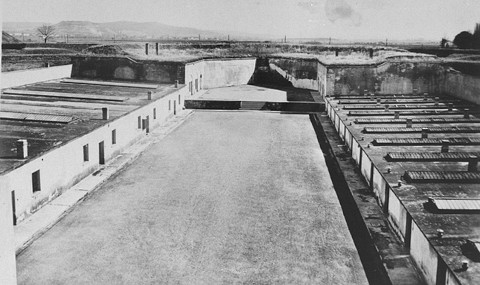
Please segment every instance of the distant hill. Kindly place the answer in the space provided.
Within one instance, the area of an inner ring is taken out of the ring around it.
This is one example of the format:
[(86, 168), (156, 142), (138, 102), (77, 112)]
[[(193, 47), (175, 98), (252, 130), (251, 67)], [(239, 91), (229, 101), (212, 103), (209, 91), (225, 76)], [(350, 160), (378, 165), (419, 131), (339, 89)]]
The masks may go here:
[[(123, 38), (155, 38), (166, 37), (183, 38), (187, 37), (191, 38), (201, 36), (201, 38), (226, 38), (229, 32), (224, 32), (204, 30), (195, 28), (180, 27), (172, 26), (156, 22), (131, 22), (125, 21), (101, 23), (97, 23), (86, 21), (62, 21), (54, 25), (58, 37), (62, 37), (68, 34), (71, 37), (84, 37)], [(5, 22), (3, 25), (3, 30), (12, 33), (21, 34), (19, 33), (35, 34), (35, 29), (45, 23)], [(257, 39), (264, 36), (258, 35), (247, 34), (241, 33), (230, 33), (230, 35), (245, 38)]]
[(20, 41), (11, 35), (3, 31), (2, 32), (2, 44), (11, 43), (20, 43)]

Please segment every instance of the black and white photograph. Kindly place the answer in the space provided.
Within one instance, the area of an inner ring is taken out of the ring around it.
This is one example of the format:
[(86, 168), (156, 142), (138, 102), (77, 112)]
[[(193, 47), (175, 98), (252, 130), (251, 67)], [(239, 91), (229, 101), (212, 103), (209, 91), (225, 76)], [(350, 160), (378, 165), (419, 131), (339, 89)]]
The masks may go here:
[(0, 285), (233, 284), (406, 285), (480, 285), (480, 0), (5, 0), (1, 0), (0, 149)]

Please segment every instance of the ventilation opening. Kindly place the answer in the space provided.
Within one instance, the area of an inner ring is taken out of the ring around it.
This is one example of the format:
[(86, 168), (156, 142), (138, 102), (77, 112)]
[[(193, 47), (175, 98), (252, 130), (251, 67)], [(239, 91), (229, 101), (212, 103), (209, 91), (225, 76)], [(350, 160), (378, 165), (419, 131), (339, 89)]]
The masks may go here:
[(13, 221), (13, 225), (17, 225), (16, 208), (16, 202), (15, 191), (13, 191), (15, 190), (11, 191), (11, 195), (12, 211)]
[(32, 187), (33, 193), (41, 191), (40, 171), (40, 170), (38, 170), (32, 173)]
[(116, 137), (116, 129), (115, 129), (113, 130), (112, 131), (111, 137), (112, 139), (112, 145), (115, 145), (117, 140)]

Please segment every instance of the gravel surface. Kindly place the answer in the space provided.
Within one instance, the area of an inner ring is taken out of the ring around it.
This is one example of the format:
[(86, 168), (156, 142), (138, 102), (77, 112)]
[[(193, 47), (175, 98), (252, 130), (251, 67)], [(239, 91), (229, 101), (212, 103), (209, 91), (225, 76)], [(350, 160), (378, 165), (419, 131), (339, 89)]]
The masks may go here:
[(156, 143), (133, 163), (108, 182), (17, 257), (18, 278), (19, 284), (280, 284), (367, 284), (364, 272), (344, 219), (308, 115), (297, 115), (261, 112), (205, 112), (194, 113), (190, 119), (164, 139)]

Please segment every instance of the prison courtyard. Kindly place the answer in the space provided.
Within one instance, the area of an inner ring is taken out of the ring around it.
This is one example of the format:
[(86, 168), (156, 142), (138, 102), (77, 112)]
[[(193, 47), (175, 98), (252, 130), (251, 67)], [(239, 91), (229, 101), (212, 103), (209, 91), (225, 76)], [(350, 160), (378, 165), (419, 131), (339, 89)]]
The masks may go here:
[(479, 111), (478, 78), (456, 71), (434, 56), (383, 48), (317, 48), (313, 54), (223, 57), (167, 61), (158, 58), (147, 43), (142, 55), (102, 55), (82, 54), (72, 57), (72, 65), (2, 74), (1, 146), (2, 224), (5, 228), (2, 264), (5, 284), (156, 284), (160, 283), (201, 284), (245, 283), (257, 284), (477, 284), (479, 279), (478, 204)]

